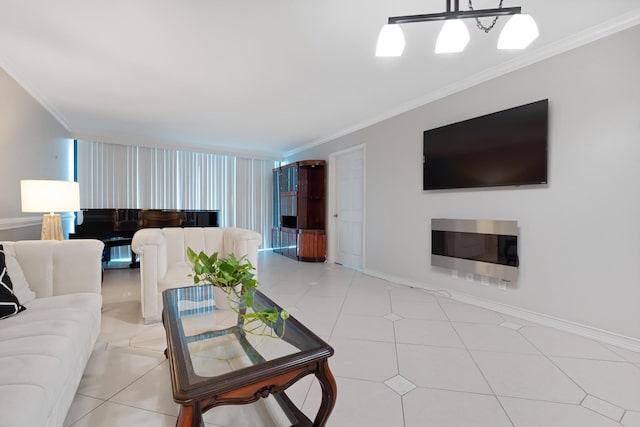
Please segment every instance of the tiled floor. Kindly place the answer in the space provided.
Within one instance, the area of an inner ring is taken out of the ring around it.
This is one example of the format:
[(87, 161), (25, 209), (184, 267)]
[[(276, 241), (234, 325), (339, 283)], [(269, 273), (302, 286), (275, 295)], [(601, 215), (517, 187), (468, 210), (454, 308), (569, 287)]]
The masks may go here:
[[(338, 384), (338, 400), (328, 426), (401, 426), (564, 427), (615, 426), (640, 427), (640, 354), (607, 345), (449, 299), (445, 296), (392, 284), (336, 265), (299, 263), (265, 251), (259, 261), (261, 289), (334, 347), (336, 352), (329, 362)], [(178, 406), (172, 401), (168, 365), (164, 357), (164, 330), (160, 324), (143, 325), (139, 316), (138, 270), (106, 270), (103, 287), (104, 305), (102, 331), (65, 424), (73, 427), (154, 426), (174, 426), (178, 412)], [(277, 412), (268, 400), (248, 406), (227, 406), (214, 409), (205, 414), (206, 426), (281, 426)], [(288, 394), (309, 415), (314, 414), (319, 404), (319, 385), (308, 376), (293, 386)]]

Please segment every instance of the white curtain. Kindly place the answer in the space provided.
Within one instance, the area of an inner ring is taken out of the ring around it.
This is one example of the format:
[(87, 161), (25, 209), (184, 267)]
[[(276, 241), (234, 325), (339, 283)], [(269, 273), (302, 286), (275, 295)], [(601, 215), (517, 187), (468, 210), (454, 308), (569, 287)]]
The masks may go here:
[(166, 149), (120, 145), (78, 140), (76, 157), (77, 179), (80, 185), (82, 208), (128, 208), (210, 210), (220, 210), (220, 226), (239, 227), (254, 230), (263, 235), (263, 247), (270, 247), (272, 219), (272, 169), (278, 166), (279, 162), (272, 160), (248, 159), (231, 156)]

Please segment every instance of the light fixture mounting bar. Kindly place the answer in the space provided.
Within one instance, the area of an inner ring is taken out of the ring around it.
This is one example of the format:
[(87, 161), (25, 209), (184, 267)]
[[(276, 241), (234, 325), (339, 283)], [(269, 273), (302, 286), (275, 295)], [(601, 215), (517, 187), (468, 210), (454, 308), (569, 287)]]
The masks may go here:
[(500, 8), (462, 11), (458, 10), (457, 8), (453, 11), (449, 11), (440, 13), (402, 16), (390, 17), (388, 19), (388, 24), (397, 24), (421, 22), (436, 21), (451, 19), (458, 19), (477, 18), (493, 16), (502, 16), (520, 14), (521, 12), (521, 7)]

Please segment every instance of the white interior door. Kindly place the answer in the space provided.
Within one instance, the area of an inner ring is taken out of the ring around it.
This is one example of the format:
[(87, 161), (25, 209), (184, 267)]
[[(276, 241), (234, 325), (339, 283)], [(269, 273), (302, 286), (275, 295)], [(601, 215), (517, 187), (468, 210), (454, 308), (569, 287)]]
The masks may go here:
[(359, 148), (336, 155), (335, 204), (335, 210), (333, 217), (335, 224), (336, 239), (335, 244), (335, 262), (361, 271), (363, 267), (363, 249), (364, 245), (363, 236), (364, 214), (364, 147)]

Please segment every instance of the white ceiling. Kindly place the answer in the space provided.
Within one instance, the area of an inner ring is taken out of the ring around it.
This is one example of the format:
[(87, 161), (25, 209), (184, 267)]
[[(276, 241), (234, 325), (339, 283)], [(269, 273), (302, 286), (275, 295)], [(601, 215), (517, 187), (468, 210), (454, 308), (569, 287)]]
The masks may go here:
[[(541, 35), (526, 51), (499, 51), (494, 47), (506, 19), (502, 17), (489, 35), (475, 28), (473, 20), (466, 21), (472, 38), (464, 53), (437, 56), (432, 52), (441, 23), (404, 24), (407, 46), (401, 58), (376, 58), (374, 53), (378, 32), (389, 16), (444, 12), (447, 0), (4, 0), (0, 0), (0, 66), (51, 112), (75, 137), (107, 142), (192, 148), (279, 158), (298, 149), (317, 144), (501, 74), (640, 23), (640, 0), (505, 0), (503, 7), (522, 6), (522, 11), (534, 16)], [(500, 0), (474, 0), (474, 8), (495, 8)], [(460, 1), (461, 9), (467, 10), (467, 0)]]

